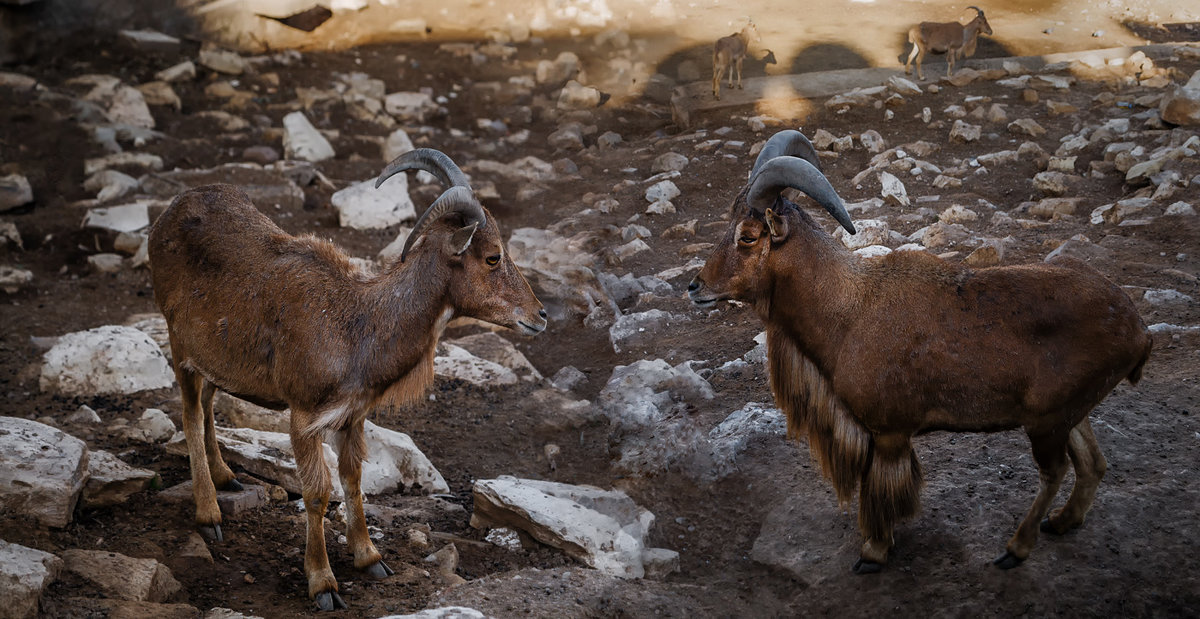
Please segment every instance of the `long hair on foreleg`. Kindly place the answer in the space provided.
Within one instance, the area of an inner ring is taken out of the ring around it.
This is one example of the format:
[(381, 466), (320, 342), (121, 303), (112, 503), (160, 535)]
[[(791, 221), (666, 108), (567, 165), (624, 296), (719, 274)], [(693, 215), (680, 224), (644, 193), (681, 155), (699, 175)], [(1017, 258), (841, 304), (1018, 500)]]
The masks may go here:
[(789, 438), (796, 440), (806, 438), (812, 458), (819, 464), (824, 475), (832, 482), (840, 504), (845, 505), (851, 502), (867, 467), (870, 447), (870, 434), (849, 412), (818, 367), (799, 350), (786, 334), (777, 329), (768, 328), (768, 361), (772, 390), (778, 404), (786, 414)]
[(868, 466), (862, 478), (860, 500), (859, 527), (867, 537), (890, 541), (893, 527), (895, 523), (916, 515), (920, 508), (920, 491), (923, 484), (923, 475), (919, 462), (908, 437), (881, 437), (872, 441)]

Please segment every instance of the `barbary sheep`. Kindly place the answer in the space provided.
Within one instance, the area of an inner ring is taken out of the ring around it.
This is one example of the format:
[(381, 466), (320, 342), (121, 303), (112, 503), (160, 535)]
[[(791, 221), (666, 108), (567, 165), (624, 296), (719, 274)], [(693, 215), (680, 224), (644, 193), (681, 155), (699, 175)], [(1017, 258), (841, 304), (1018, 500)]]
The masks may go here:
[(947, 76), (951, 75), (956, 58), (966, 58), (974, 54), (980, 32), (991, 36), (993, 32), (983, 12), (979, 7), (970, 6), (966, 8), (975, 10), (977, 14), (971, 21), (964, 25), (957, 22), (922, 22), (908, 31), (908, 40), (913, 46), (909, 56), (905, 63), (905, 74), (910, 72), (909, 63), (916, 59), (916, 70), (918, 79), (924, 79), (922, 64), (927, 52), (945, 53), (947, 60)]
[(857, 574), (878, 571), (886, 561), (896, 522), (917, 514), (922, 476), (911, 437), (930, 431), (989, 432), (1021, 428), (1029, 437), (1041, 484), (1031, 508), (995, 564), (1007, 570), (1029, 557), (1043, 519), (1071, 463), (1077, 479), (1066, 504), (1042, 523), (1042, 530), (1060, 534), (1082, 525), (1107, 466), (1088, 421), (1089, 412), (1122, 380), (1139, 381), (1153, 343), (1130, 298), (1090, 266), (1070, 258), (1055, 258), (1045, 263), (974, 269), (919, 251), (894, 252), (878, 258), (862, 258), (846, 249), (781, 192), (792, 187), (815, 199), (851, 234), (855, 230), (839, 195), (815, 165), (818, 157), (802, 134), (789, 130), (773, 135), (755, 163), (749, 180), (732, 204), (732, 220), (701, 271), (688, 287), (693, 304), (706, 309), (727, 298), (747, 303), (766, 325), (770, 389), (787, 417), (790, 437), (803, 437), (844, 505), (859, 495), (859, 527), (866, 539), (853, 569)]
[(546, 311), (506, 253), (497, 224), (476, 199), (463, 173), (446, 155), (433, 149), (419, 149), (397, 157), (380, 175), (376, 186), (397, 172), (415, 169), (431, 172), (449, 188), (421, 215), (405, 244), (402, 257), (376, 276), (362, 274), (336, 246), (311, 236), (290, 236), (254, 207), (246, 195), (231, 185), (209, 185), (182, 192), (156, 221), (148, 238), (154, 298), (166, 318), (175, 372), (182, 392), (184, 429), (189, 456), (197, 525), (212, 540), (223, 541), (215, 489), (236, 490), (242, 486), (220, 455), (211, 403), (216, 389), (273, 409), (290, 408), (290, 436), (302, 485), (307, 522), (307, 540), (304, 564), (309, 594), (323, 611), (345, 606), (326, 554), (323, 520), (332, 487), (322, 448), (323, 435), (333, 432), (338, 454), (338, 471), (345, 494), (348, 544), (356, 567), (375, 579), (393, 574), (367, 534), (360, 483), (365, 452), (364, 420), (373, 409), (417, 400), (432, 379), (434, 350), (446, 323), (456, 315), (469, 316), (534, 335), (546, 329)]

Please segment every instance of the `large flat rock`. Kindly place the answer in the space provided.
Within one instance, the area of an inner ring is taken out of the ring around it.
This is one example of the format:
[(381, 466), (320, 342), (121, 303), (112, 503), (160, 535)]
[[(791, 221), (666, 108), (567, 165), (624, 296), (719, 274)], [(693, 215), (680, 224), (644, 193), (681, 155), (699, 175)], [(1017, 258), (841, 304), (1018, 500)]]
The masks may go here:
[(0, 511), (29, 521), (39, 526), (64, 527), (71, 522), (74, 510), (88, 476), (88, 450), (84, 442), (57, 429), (35, 421), (11, 417), (0, 417)]
[(478, 528), (510, 527), (522, 530), (541, 542), (556, 548), (607, 574), (624, 578), (642, 578), (645, 574), (644, 558), (646, 537), (655, 515), (638, 505), (623, 492), (561, 483), (502, 476), (496, 479), (477, 481), (473, 488), (475, 509), (470, 524)]
[(49, 553), (0, 540), (0, 617), (16, 619), (32, 618), (38, 616), (40, 599), (43, 592), (56, 579), (64, 564), (61, 558)]
[(179, 591), (181, 586), (166, 566), (153, 559), (135, 558), (113, 552), (94, 550), (70, 549), (62, 553), (65, 569), (80, 576), (94, 585), (107, 597), (138, 602), (163, 602)]

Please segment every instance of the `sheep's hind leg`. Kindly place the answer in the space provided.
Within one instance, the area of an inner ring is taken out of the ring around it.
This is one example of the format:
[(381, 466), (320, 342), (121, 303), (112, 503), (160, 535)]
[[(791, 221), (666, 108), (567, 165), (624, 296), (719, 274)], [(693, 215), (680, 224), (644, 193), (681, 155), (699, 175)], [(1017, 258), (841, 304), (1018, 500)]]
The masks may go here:
[[(910, 62), (911, 64), (917, 56), (920, 48), (916, 43), (912, 43), (913, 46), (908, 57), (905, 62), (905, 74), (911, 74)], [(918, 64), (918, 73), (919, 71), (919, 62)]]
[(365, 520), (361, 488), (362, 463), (366, 455), (366, 445), (363, 433), (363, 421), (358, 422), (337, 433), (338, 470), (345, 496), (347, 535), (348, 545), (353, 554), (355, 567), (375, 579), (382, 579), (394, 574), (393, 570), (382, 560), (382, 556), (371, 541)]
[(244, 489), (233, 472), (222, 458), (216, 432), (213, 408), (213, 400), (216, 389), (214, 384), (205, 380), (201, 391), (200, 402), (204, 413), (205, 431), (205, 448), (210, 475), (217, 490), (228, 491), (240, 491)]
[(1034, 458), (1039, 468), (1040, 489), (1026, 516), (1006, 546), (1006, 552), (992, 562), (1002, 569), (1010, 569), (1019, 565), (1028, 557), (1036, 540), (1040, 522), (1045, 516), (1054, 497), (1057, 493), (1068, 468), (1067, 441), (1049, 434), (1029, 435)]
[(1082, 525), (1086, 516), (1092, 505), (1097, 488), (1107, 469), (1107, 463), (1100, 449), (1088, 420), (1085, 418), (1072, 429), (1068, 441), (1068, 452), (1075, 471), (1075, 482), (1066, 504), (1060, 509), (1053, 511), (1050, 516), (1041, 522), (1041, 531), (1054, 534), (1062, 534)]
[(860, 551), (860, 557), (851, 568), (857, 574), (875, 573), (881, 570), (894, 543), (893, 531), (896, 522), (911, 517), (919, 511), (919, 496), (922, 480), (920, 465), (912, 448), (909, 436), (902, 434), (873, 436), (872, 449), (867, 471), (861, 484), (859, 526), (866, 539)]
[(202, 384), (204, 380), (199, 373), (181, 368), (176, 364), (176, 376), (180, 385), (183, 408), (183, 426), (188, 451), (194, 504), (196, 510), (195, 521), (199, 530), (207, 539), (219, 542), (223, 541), (221, 526), (222, 519), (216, 496), (216, 490), (206, 452), (205, 421), (205, 410), (202, 404)]

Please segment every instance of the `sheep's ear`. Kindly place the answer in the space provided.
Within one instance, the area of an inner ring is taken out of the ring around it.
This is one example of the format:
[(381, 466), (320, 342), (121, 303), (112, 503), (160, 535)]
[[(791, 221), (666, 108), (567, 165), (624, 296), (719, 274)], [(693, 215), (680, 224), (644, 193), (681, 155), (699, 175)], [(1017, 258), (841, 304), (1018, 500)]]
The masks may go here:
[(786, 218), (782, 217), (772, 209), (769, 208), (765, 210), (764, 217), (772, 242), (782, 242), (788, 237), (789, 231), (789, 227)]
[(478, 226), (478, 222), (473, 222), (469, 225), (458, 229), (452, 234), (449, 247), (450, 251), (455, 255), (461, 255), (466, 252), (473, 238), (473, 236)]

